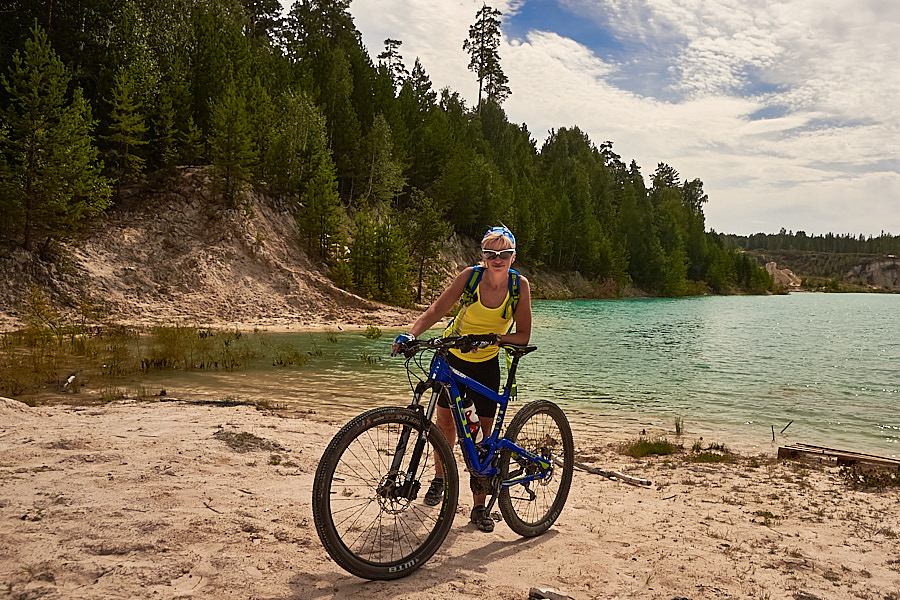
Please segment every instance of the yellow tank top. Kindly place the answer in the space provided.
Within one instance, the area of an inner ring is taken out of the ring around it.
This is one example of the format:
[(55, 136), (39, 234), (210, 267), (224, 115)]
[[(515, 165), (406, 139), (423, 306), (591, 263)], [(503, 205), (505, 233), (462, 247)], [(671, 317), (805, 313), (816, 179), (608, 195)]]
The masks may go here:
[[(508, 290), (506, 297), (498, 308), (488, 308), (482, 304), (480, 293), (477, 294), (477, 300), (463, 309), (444, 331), (443, 338), (452, 335), (487, 334), (506, 334), (512, 326), (513, 318), (504, 319), (502, 315), (504, 306), (509, 297)], [(463, 352), (457, 349), (451, 349), (450, 352), (461, 359), (471, 362), (482, 362), (494, 358), (499, 352), (499, 346), (493, 345), (475, 352)], [(458, 334), (456, 331), (457, 319), (461, 319)]]

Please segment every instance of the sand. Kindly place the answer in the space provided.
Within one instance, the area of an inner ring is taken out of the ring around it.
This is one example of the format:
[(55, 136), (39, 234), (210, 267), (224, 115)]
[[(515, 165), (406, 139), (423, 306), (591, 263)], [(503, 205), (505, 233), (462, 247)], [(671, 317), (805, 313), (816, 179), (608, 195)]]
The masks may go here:
[[(469, 502), (461, 503), (450, 535), (436, 555), (411, 576), (393, 582), (368, 582), (347, 574), (328, 558), (316, 535), (310, 504), (313, 473), (321, 452), (340, 425), (317, 415), (304, 418), (257, 410), (247, 405), (223, 406), (184, 399), (152, 402), (125, 401), (99, 406), (29, 406), (0, 398), (0, 598), (29, 599), (205, 598), (238, 599), (399, 598), (408, 599), (481, 598), (526, 600), (530, 587), (552, 588), (575, 599), (846, 599), (900, 600), (900, 490), (860, 491), (849, 488), (833, 466), (775, 460), (771, 455), (743, 456), (733, 464), (688, 463), (683, 455), (636, 460), (618, 453), (618, 444), (634, 437), (627, 431), (597, 432), (575, 426), (576, 458), (593, 465), (652, 480), (653, 486), (644, 489), (577, 470), (566, 509), (551, 530), (536, 539), (522, 539), (501, 522), (487, 535), (468, 523)], [(227, 435), (247, 432), (267, 441), (269, 446), (241, 453), (227, 444)]]

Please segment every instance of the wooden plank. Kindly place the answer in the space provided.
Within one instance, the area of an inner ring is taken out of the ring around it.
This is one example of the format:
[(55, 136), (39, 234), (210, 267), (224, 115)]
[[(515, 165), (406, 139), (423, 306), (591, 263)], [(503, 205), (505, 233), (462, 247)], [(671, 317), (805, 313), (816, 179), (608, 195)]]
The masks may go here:
[(900, 470), (900, 460), (872, 455), (800, 443), (796, 443), (778, 448), (778, 459), (794, 459), (802, 457), (811, 457), (826, 458), (840, 466), (846, 466), (861, 465)]

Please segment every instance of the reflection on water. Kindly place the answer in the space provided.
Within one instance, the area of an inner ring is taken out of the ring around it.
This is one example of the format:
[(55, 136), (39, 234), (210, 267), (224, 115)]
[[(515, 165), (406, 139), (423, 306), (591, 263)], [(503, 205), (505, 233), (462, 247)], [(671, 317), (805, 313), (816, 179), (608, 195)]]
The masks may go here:
[[(562, 404), (570, 414), (602, 432), (606, 423), (642, 430), (674, 430), (674, 416), (683, 416), (689, 436), (714, 436), (723, 443), (771, 445), (773, 430), (779, 443), (802, 442), (891, 456), (900, 455), (900, 418), (897, 408), (900, 390), (900, 296), (794, 294), (789, 296), (571, 302), (534, 302), (534, 343), (540, 350), (523, 359), (519, 377), (522, 402), (543, 397)], [(406, 405), (410, 396), (403, 359), (389, 357), (390, 341), (397, 332), (386, 332), (382, 338), (369, 341), (358, 332), (320, 333), (258, 333), (251, 336), (261, 348), (292, 346), (309, 359), (304, 367), (274, 367), (270, 350), (236, 373), (198, 372), (153, 374), (143, 383), (148, 387), (212, 397), (286, 404), (301, 411), (312, 410), (344, 421), (365, 409), (383, 405)]]

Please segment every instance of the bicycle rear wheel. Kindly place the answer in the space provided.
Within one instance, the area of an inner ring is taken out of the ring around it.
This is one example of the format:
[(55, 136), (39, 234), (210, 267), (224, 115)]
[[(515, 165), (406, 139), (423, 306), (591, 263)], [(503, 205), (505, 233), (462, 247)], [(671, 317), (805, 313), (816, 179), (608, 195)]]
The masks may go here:
[[(416, 441), (423, 426), (421, 417), (411, 409), (386, 407), (372, 410), (357, 416), (342, 428), (326, 448), (315, 474), (312, 507), (317, 532), (327, 552), (345, 570), (364, 579), (390, 580), (406, 576), (419, 567), (437, 551), (452, 526), (458, 499), (457, 467), (450, 446), (439, 429), (429, 423), (426, 441), (413, 476), (407, 477)], [(443, 503), (429, 507), (416, 498), (433, 476), (435, 455), (443, 466), (445, 489)], [(391, 469), (396, 455), (399, 461), (399, 469)]]
[[(523, 536), (530, 537), (542, 534), (555, 522), (562, 510), (570, 489), (574, 464), (574, 445), (570, 426), (562, 410), (550, 401), (535, 401), (524, 406), (511, 421), (505, 437), (522, 448), (551, 461), (551, 469), (545, 478), (501, 489), (499, 497), (499, 507), (504, 519), (512, 530)], [(500, 472), (503, 481), (524, 475), (540, 473), (540, 467), (535, 463), (506, 449), (501, 454)]]

